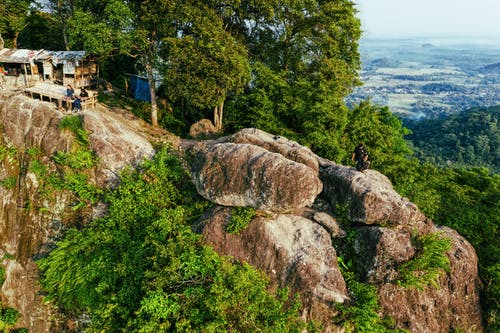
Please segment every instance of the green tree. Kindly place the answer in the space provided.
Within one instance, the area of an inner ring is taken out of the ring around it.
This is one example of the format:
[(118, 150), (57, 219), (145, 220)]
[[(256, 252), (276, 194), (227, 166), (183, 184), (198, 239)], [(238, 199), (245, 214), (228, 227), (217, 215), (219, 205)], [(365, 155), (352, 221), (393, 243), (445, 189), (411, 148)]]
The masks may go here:
[[(170, 23), (168, 19), (162, 20), (158, 19), (166, 12), (168, 15), (168, 6), (162, 5), (162, 1), (128, 1), (116, 0), (91, 2), (82, 0), (74, 0), (72, 4), (72, 15), (67, 19), (69, 46), (78, 46), (86, 50), (99, 55), (103, 58), (116, 56), (124, 54), (141, 60), (144, 65), (150, 86), (151, 104), (151, 121), (154, 126), (158, 126), (158, 109), (156, 101), (156, 88), (153, 74), (157, 66), (158, 46), (164, 36), (163, 32)], [(151, 21), (150, 17), (157, 17), (158, 21)]]
[(407, 159), (412, 153), (404, 139), (404, 135), (409, 133), (400, 120), (390, 112), (389, 108), (375, 105), (371, 105), (369, 101), (365, 101), (354, 107), (349, 113), (349, 121), (345, 129), (341, 146), (343, 148), (342, 153), (333, 158), (345, 164), (350, 164), (351, 152), (360, 141), (368, 148), (372, 167), (390, 175), (399, 176), (399, 172), (398, 168), (406, 163)]
[(441, 166), (472, 167), (487, 167), (496, 172), (500, 169), (500, 132), (499, 128), (500, 106), (486, 108), (475, 108), (462, 112), (454, 114), (442, 119), (426, 119), (419, 121), (406, 121), (408, 127), (412, 130), (412, 134), (407, 137), (413, 144), (418, 158), (423, 161), (432, 161)]
[(60, 50), (66, 49), (59, 24), (56, 19), (55, 16), (45, 11), (33, 9), (27, 19), (27, 26), (19, 35), (18, 43), (20, 48), (33, 49)]
[(59, 31), (60, 36), (63, 42), (63, 46), (65, 50), (70, 50), (70, 45), (68, 33), (69, 30), (68, 25), (68, 20), (73, 16), (74, 6), (73, 7), (74, 0), (48, 0), (43, 2), (45, 9), (50, 12), (53, 19), (56, 23)]
[(237, 41), (226, 28), (223, 15), (214, 9), (221, 4), (215, 3), (211, 6), (200, 1), (189, 5), (183, 4), (178, 8), (176, 18), (179, 23), (175, 35), (165, 39), (167, 52), (166, 63), (165, 81), (169, 98), (175, 102), (184, 101), (198, 108), (214, 108), (214, 124), (217, 131), (222, 131), (223, 110), (225, 101), (229, 94), (238, 93), (248, 82), (250, 78), (250, 70), (246, 46)]
[(305, 1), (271, 1), (265, 6), (248, 9), (247, 13), (252, 19), (248, 26), (238, 28), (248, 46), (252, 67), (252, 82), (243, 94), (236, 96), (229, 104), (230, 113), (228, 117), (230, 128), (236, 129), (256, 126), (264, 130), (289, 137), (309, 146), (316, 152), (328, 158), (337, 157), (344, 150), (342, 137), (349, 120), (349, 112), (343, 100), (359, 82), (357, 74), (360, 64), (358, 49), (358, 42), (361, 32), (354, 5), (351, 1)]
[(91, 316), (90, 330), (112, 332), (132, 331), (137, 332), (301, 332), (304, 326), (298, 315), (298, 303), (291, 299), (286, 290), (281, 290), (275, 295), (267, 291), (268, 280), (249, 265), (234, 262), (229, 258), (219, 257), (214, 250), (203, 245), (201, 236), (192, 232), (190, 223), (199, 216), (207, 206), (207, 202), (198, 197), (177, 159), (165, 149), (159, 152), (154, 159), (140, 166), (140, 171), (125, 172), (121, 178), (121, 186), (108, 194), (109, 215), (92, 222), (82, 230), (71, 229), (50, 255), (38, 262), (42, 272), (42, 282), (49, 297), (71, 314), (85, 312)]
[(0, 36), (5, 42), (4, 46), (16, 49), (17, 47), (19, 34), (26, 28), (28, 22), (27, 20), (32, 2), (31, 0), (3, 0), (0, 4)]

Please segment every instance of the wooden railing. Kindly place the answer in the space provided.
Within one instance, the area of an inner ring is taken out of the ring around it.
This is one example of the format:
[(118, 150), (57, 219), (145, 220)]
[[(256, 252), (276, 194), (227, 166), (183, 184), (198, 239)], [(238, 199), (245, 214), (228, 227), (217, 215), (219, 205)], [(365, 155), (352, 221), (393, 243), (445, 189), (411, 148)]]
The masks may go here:
[[(72, 105), (73, 100), (66, 97), (66, 88), (65, 86), (42, 82), (30, 87), (23, 90), (24, 94), (31, 97), (31, 98), (38, 99), (45, 101), (56, 102), (59, 108), (64, 110), (71, 111)], [(81, 102), (82, 110), (95, 109), (97, 102), (97, 98), (98, 94), (97, 91), (87, 90), (89, 96), (81, 98)], [(77, 89), (75, 91), (75, 96), (79, 96), (81, 90)], [(63, 104), (65, 108), (63, 109)]]

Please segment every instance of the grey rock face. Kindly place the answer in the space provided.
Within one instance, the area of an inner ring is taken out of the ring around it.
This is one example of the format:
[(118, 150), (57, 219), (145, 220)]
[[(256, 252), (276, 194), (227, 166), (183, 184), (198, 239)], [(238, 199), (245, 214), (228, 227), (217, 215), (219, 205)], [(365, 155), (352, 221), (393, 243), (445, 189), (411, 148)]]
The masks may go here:
[(308, 320), (313, 319), (320, 321), (327, 327), (333, 328), (331, 320), (334, 314), (332, 307), (334, 303), (342, 303), (349, 299), (345, 283), (338, 267), (336, 252), (332, 244), (329, 232), (315, 222), (301, 216), (291, 215), (279, 215), (268, 218), (257, 218), (243, 231), (239, 235), (229, 234), (224, 230), (230, 216), (230, 209), (218, 207), (202, 218), (206, 222), (197, 229), (203, 236), (205, 242), (213, 247), (218, 253), (231, 256), (238, 260), (246, 262), (255, 267), (264, 271), (270, 276), (272, 285), (279, 287), (289, 286), (294, 293), (299, 291), (304, 311), (304, 318)]
[[(38, 282), (38, 270), (33, 260), (47, 254), (66, 227), (78, 220), (88, 220), (92, 218), (93, 212), (86, 216), (76, 216), (71, 207), (72, 196), (64, 191), (57, 191), (49, 197), (44, 197), (39, 194), (41, 180), (28, 167), (33, 158), (26, 150), (37, 147), (42, 153), (36, 158), (51, 172), (56, 168), (51, 156), (57, 151), (70, 152), (74, 140), (73, 134), (66, 130), (61, 130), (60, 123), (65, 114), (57, 110), (53, 104), (30, 99), (18, 94), (0, 96), (0, 145), (11, 148), (15, 152), (13, 156), (0, 161), (0, 179), (12, 178), (16, 180), (16, 185), (11, 189), (0, 186), (0, 256), (14, 257), (2, 262), (6, 270), (5, 280), (0, 295), (3, 307), (12, 307), (22, 314), (17, 326), (27, 328), (34, 333), (56, 332), (61, 331), (59, 314), (51, 305), (43, 301)], [(105, 109), (97, 111), (86, 111), (78, 115), (82, 119), (84, 128), (89, 134), (90, 148), (94, 150), (99, 160), (97, 167), (90, 171), (89, 178), (98, 186), (106, 186), (115, 184), (118, 174), (123, 168), (136, 165), (139, 161), (154, 154), (154, 149), (146, 135), (142, 134), (144, 127), (141, 123)]]
[(338, 205), (347, 205), (348, 216), (350, 220), (366, 224), (384, 224), (388, 225), (409, 224), (425, 219), (416, 206), (401, 196), (394, 190), (390, 181), (386, 176), (374, 170), (367, 170), (364, 172), (359, 172), (354, 168), (336, 164), (330, 161), (322, 160), (321, 165), (320, 176), (324, 185), (324, 195), (334, 208)]
[(245, 143), (261, 147), (271, 152), (277, 153), (291, 160), (308, 166), (313, 170), (318, 171), (319, 165), (317, 156), (308, 148), (301, 145), (296, 142), (283, 137), (271, 134), (255, 128), (246, 128), (248, 129), (243, 129), (229, 137), (228, 141), (235, 143)]
[(249, 144), (217, 143), (208, 145), (200, 144), (193, 147), (194, 161), (192, 165), (192, 176), (198, 192), (207, 199), (218, 204), (228, 206), (247, 206), (262, 210), (283, 211), (304, 207), (313, 203), (315, 198), (322, 191), (322, 184), (314, 170), (303, 164), (292, 161), (279, 154), (270, 152), (263, 148)]

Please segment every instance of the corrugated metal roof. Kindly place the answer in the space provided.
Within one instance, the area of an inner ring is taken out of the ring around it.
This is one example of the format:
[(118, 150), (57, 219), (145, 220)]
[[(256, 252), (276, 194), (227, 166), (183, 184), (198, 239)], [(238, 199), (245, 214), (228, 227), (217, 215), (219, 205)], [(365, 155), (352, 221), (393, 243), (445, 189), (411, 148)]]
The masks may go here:
[(52, 59), (52, 62), (56, 65), (60, 63), (69, 62), (82, 61), (85, 57), (85, 51), (55, 51), (39, 50), (17, 49), (11, 49), (5, 48), (0, 50), (0, 62), (7, 63), (28, 63), (32, 61)]
[(28, 63), (36, 58), (38, 54), (39, 54), (44, 50), (39, 50), (17, 49), (12, 49), (4, 48), (0, 50), (0, 62), (7, 63)]
[(56, 65), (60, 63), (68, 62), (74, 62), (83, 60), (85, 57), (85, 51), (45, 51), (52, 57), (52, 61), (54, 65)]

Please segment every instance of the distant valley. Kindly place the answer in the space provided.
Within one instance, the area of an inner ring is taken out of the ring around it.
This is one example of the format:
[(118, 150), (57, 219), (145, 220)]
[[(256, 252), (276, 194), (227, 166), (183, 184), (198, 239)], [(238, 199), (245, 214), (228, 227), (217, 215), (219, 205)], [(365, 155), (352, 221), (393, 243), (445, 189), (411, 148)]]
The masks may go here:
[(347, 99), (348, 104), (354, 104), (369, 97), (373, 103), (388, 106), (392, 112), (407, 118), (434, 118), (476, 107), (484, 107), (500, 105), (500, 44), (489, 41), (464, 41), (449, 39), (430, 39), (417, 38), (404, 40), (376, 39), (363, 39), (359, 42), (362, 61), (362, 70), (359, 74), (364, 85), (357, 88)]

